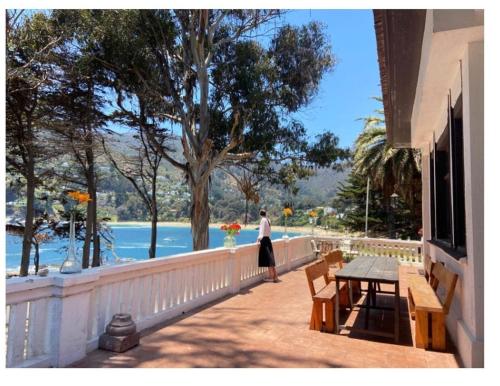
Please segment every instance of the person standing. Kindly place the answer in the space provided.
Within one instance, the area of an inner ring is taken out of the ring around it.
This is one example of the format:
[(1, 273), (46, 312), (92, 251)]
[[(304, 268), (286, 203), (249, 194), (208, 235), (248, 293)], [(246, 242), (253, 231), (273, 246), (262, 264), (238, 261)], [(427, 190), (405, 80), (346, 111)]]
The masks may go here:
[(275, 266), (275, 261), (273, 249), (270, 237), (271, 235), (271, 226), (270, 222), (266, 216), (266, 210), (260, 210), (261, 220), (259, 230), (259, 235), (256, 243), (260, 243), (258, 265), (260, 267), (268, 267), (269, 277), (264, 279), (264, 281), (269, 282), (278, 282), (278, 278)]

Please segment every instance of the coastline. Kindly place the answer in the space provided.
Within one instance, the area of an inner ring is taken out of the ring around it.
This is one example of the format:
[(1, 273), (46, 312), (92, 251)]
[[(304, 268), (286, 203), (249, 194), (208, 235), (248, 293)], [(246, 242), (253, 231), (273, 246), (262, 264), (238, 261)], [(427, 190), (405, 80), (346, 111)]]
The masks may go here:
[[(150, 226), (150, 222), (146, 221), (115, 221), (111, 222), (107, 222), (107, 224), (112, 226), (135, 227), (143, 227), (147, 230)], [(311, 226), (305, 226), (293, 227), (287, 226), (287, 232), (290, 237), (307, 235), (311, 235)], [(317, 227), (314, 230), (314, 236), (320, 237), (325, 236), (346, 237), (345, 233), (324, 229)], [(184, 228), (190, 228), (191, 224), (188, 222), (167, 222), (158, 222), (158, 226)], [(17, 272), (19, 271), (19, 267), (6, 267), (6, 271), (7, 277), (13, 276), (17, 276)], [(258, 224), (253, 223), (246, 226), (242, 226), (243, 231), (247, 230), (256, 231), (258, 230)], [(60, 264), (47, 263), (42, 265), (47, 265), (50, 271), (58, 271)], [(284, 232), (286, 227), (273, 224), (272, 230), (276, 232)], [(208, 226), (213, 229), (218, 229), (223, 223), (212, 223)], [(30, 272), (30, 274), (34, 274), (34, 272)]]
[[(145, 221), (120, 221), (116, 222), (107, 222), (108, 225), (112, 225), (139, 226), (149, 226), (151, 222)], [(345, 236), (345, 233), (314, 227), (314, 235), (331, 236)], [(188, 222), (181, 222), (161, 221), (163, 222), (158, 222), (158, 226), (178, 227), (183, 228), (188, 228), (192, 225)], [(291, 233), (311, 234), (311, 226), (300, 226), (298, 227), (288, 226), (287, 231)], [(254, 230), (258, 229), (259, 224), (248, 224), (246, 227), (242, 224), (242, 230)], [(285, 227), (278, 225), (272, 225), (272, 229), (281, 232), (285, 232)], [(219, 228), (225, 223), (210, 223), (209, 226), (211, 228)]]

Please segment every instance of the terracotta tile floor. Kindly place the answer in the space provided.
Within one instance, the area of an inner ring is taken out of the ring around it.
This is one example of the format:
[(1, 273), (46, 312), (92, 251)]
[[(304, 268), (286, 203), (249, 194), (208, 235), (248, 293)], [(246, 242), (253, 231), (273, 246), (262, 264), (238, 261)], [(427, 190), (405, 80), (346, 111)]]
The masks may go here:
[[(235, 296), (225, 298), (144, 332), (139, 346), (123, 354), (119, 354), (98, 350), (92, 352), (83, 360), (75, 364), (74, 367), (286, 367), (459, 367), (454, 347), (450, 346), (444, 353), (414, 348), (414, 322), (408, 317), (406, 281), (408, 275), (416, 274), (416, 269), (411, 267), (400, 267), (401, 299), (400, 343), (396, 344), (391, 339), (360, 335), (345, 330), (339, 335), (309, 330), (311, 300), (303, 267), (283, 275), (280, 283), (263, 283), (243, 290)], [(370, 311), (370, 326), (392, 331), (392, 312)], [(351, 315), (341, 314), (341, 319), (349, 325), (360, 325), (364, 319), (364, 311), (354, 311)], [(377, 302), (392, 302), (392, 296), (378, 295)]]

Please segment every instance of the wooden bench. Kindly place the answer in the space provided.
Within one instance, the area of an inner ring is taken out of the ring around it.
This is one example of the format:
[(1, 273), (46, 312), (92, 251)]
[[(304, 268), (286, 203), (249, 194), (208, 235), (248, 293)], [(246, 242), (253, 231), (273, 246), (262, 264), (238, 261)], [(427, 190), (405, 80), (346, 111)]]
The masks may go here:
[[(310, 329), (330, 332), (334, 333), (334, 308), (336, 293), (336, 283), (328, 278), (328, 265), (325, 260), (321, 260), (305, 268), (305, 270), (309, 287), (313, 302), (313, 304), (310, 321)], [(314, 284), (315, 280), (320, 278), (323, 277), (325, 285), (317, 291)], [(342, 297), (348, 300), (347, 287), (344, 282), (340, 290)]]
[(419, 274), (424, 276), (426, 280), (426, 281), (431, 282), (431, 275), (432, 269), (435, 263), (432, 261), (430, 256), (425, 254), (424, 259), (424, 268), (418, 270)]
[[(429, 282), (422, 276), (413, 276), (409, 278), (408, 293), (408, 300), (411, 317), (415, 319), (415, 341), (416, 347), (426, 349), (430, 347), (435, 350), (445, 351), (446, 347), (446, 339), (445, 318), (448, 313), (453, 297), (455, 287), (458, 279), (458, 275), (445, 269), (444, 265), (440, 262), (433, 264), (431, 272), (429, 276)], [(444, 287), (444, 301), (441, 301), (436, 292), (439, 286)]]

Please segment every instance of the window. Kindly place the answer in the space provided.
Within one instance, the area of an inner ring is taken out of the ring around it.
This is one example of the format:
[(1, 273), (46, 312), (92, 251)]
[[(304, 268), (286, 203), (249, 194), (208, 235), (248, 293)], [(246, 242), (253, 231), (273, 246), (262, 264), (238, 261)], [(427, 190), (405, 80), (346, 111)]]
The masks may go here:
[(465, 256), (466, 250), (465, 208), (464, 191), (463, 137), (462, 120), (462, 96), (460, 96), (454, 106), (449, 108), (449, 117), (448, 122), (442, 134), (434, 144), (434, 148), (430, 155), (431, 229), (432, 239), (439, 245), (451, 250), (451, 254), (460, 257)]
[(454, 198), (453, 202), (454, 226), (454, 244), (459, 251), (466, 255), (466, 237), (465, 201), (464, 172), (463, 141), (462, 95), (460, 96), (452, 110), (452, 119), (453, 135), (451, 139), (453, 151), (452, 155), (453, 175), (453, 188)]
[(431, 238), (434, 239), (436, 238), (436, 226), (435, 222), (436, 218), (435, 213), (435, 198), (434, 167), (434, 152), (433, 150), (430, 154), (430, 192), (431, 214)]

